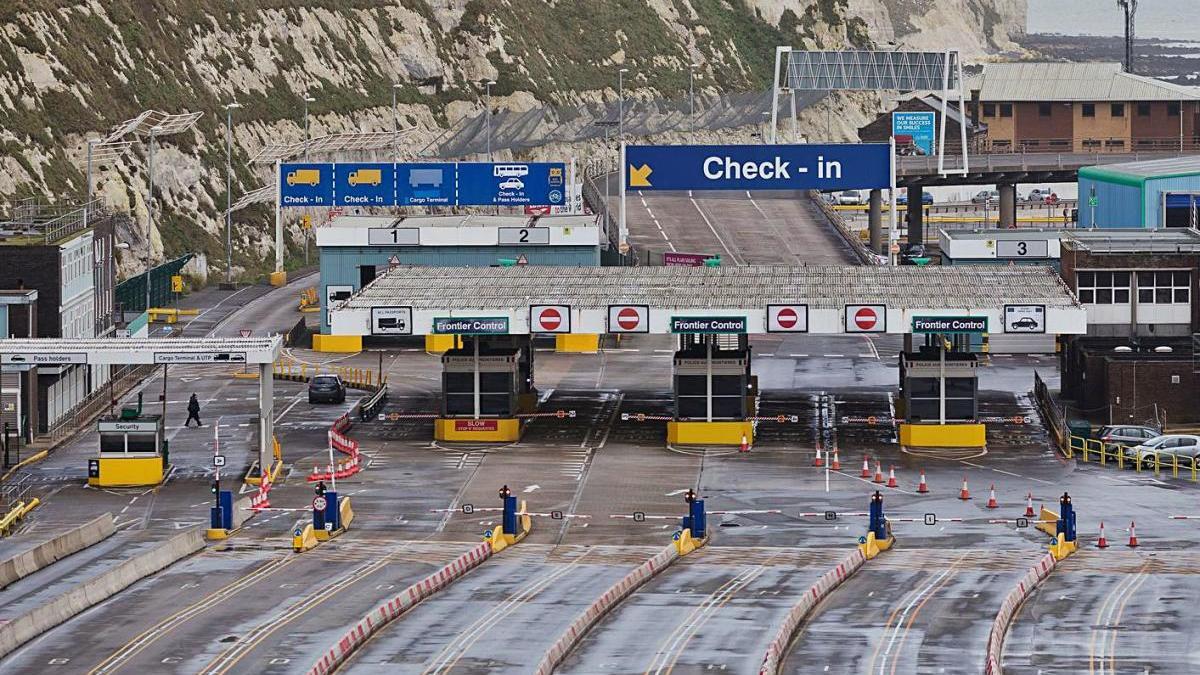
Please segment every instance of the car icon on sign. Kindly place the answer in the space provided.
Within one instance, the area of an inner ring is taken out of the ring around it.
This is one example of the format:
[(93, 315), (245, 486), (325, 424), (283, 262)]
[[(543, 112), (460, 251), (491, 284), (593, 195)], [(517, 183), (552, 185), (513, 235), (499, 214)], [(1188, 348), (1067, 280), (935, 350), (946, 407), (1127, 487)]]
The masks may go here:
[(1033, 329), (1038, 328), (1038, 323), (1035, 319), (1028, 317), (1024, 317), (1015, 321), (1010, 325), (1014, 328)]
[(499, 189), (506, 190), (522, 190), (524, 187), (524, 183), (519, 178), (511, 177), (499, 184)]

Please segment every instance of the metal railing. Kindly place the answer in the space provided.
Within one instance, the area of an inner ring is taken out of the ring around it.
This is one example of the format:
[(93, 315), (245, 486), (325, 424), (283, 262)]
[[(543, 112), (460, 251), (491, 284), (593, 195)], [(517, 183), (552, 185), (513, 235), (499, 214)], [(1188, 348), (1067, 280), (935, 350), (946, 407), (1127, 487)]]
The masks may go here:
[(1130, 468), (1139, 473), (1152, 471), (1156, 477), (1162, 477), (1168, 470), (1171, 477), (1189, 479), (1193, 481), (1200, 481), (1200, 462), (1194, 457), (1182, 457), (1169, 452), (1138, 450), (1134, 449), (1132, 455), (1128, 454), (1132, 448), (1118, 443), (1106, 443), (1100, 440), (1073, 435), (1068, 435), (1066, 444), (1060, 447), (1066, 457), (1099, 464), (1103, 466), (1114, 465), (1120, 469)]
[(153, 373), (156, 367), (152, 365), (126, 365), (111, 374), (109, 381), (86, 396), (44, 433), (36, 434), (39, 439), (48, 439), (55, 443), (79, 430), (81, 426), (88, 423), (112, 404), (129, 387)]
[[(1167, 158), (1187, 154), (1187, 150), (1180, 152), (1177, 147), (1172, 150), (1129, 150), (1119, 152), (1056, 150), (1049, 152), (1020, 152), (988, 153), (970, 156), (968, 160), (971, 173), (982, 173), (1008, 171), (1075, 171), (1084, 166)], [(938, 156), (912, 156), (897, 158), (897, 174), (902, 177), (937, 173), (938, 168)], [(962, 157), (948, 154), (944, 159), (945, 169), (956, 169), (962, 166)]]
[(861, 263), (865, 265), (880, 265), (880, 257), (874, 254), (855, 231), (851, 230), (839, 212), (823, 198), (819, 191), (809, 191), (808, 196), (811, 201), (815, 203), (842, 238), (849, 246)]
[[(1078, 139), (1080, 146), (1085, 152), (1116, 153), (1126, 153), (1132, 151), (1167, 152), (1194, 152), (1200, 149), (1200, 138), (1184, 136), (1164, 136), (1139, 138), (1117, 137), (1091, 137)], [(1076, 140), (1071, 138), (1043, 138), (1041, 139), (1024, 139), (1014, 142), (1006, 140), (991, 139), (979, 144), (979, 154), (1038, 153), (1074, 153)]]

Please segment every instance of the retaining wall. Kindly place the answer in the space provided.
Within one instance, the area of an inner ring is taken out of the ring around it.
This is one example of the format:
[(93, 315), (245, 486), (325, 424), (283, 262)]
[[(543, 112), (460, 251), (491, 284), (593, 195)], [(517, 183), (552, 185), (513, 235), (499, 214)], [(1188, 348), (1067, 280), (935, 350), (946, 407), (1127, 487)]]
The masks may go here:
[(106, 513), (85, 524), (55, 537), (32, 548), (0, 562), (0, 589), (4, 589), (16, 581), (42, 569), (57, 561), (103, 540), (112, 535), (115, 530), (111, 513)]

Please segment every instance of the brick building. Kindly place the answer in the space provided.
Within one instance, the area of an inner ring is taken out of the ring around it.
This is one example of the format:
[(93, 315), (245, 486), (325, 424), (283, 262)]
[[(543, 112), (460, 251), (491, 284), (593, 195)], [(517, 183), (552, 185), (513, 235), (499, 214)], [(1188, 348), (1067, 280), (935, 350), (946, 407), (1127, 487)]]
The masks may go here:
[[(892, 132), (892, 112), (932, 112), (935, 116), (935, 140), (940, 134), (942, 99), (934, 93), (920, 96), (912, 96), (902, 101), (891, 110), (880, 114), (872, 121), (858, 130), (859, 140), (863, 142), (888, 142)], [(950, 152), (960, 152), (962, 117), (959, 113), (957, 100), (947, 106), (946, 149)], [(987, 124), (974, 123), (968, 118), (968, 149), (976, 153), (984, 148), (987, 140)]]

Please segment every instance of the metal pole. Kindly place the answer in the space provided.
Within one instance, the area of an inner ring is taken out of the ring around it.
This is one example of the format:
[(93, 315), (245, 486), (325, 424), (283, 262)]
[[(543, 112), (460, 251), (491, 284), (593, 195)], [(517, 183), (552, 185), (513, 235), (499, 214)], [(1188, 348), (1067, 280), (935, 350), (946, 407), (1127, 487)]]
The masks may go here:
[(474, 362), (474, 381), (473, 386), (474, 402), (474, 419), (480, 419), (481, 407), (481, 393), (480, 389), (481, 385), (480, 369), (479, 336), (473, 336)]
[(95, 140), (87, 140), (87, 181), (85, 197), (85, 219), (92, 198), (93, 186), (93, 175), (92, 170), (93, 164), (92, 160), (93, 154), (93, 148), (95, 144)]
[(620, 150), (618, 172), (620, 177), (619, 190), (619, 225), (618, 229), (619, 241), (619, 245), (626, 243), (627, 239), (626, 222), (626, 173), (625, 160), (626, 150), (623, 140), (620, 145)]
[(797, 112), (796, 99), (796, 94), (794, 89), (789, 89), (790, 95), (791, 134), (793, 143), (799, 143)]
[(491, 139), (491, 119), (492, 113), (490, 101), (490, 89), (493, 83), (492, 81), (488, 81), (485, 85), (485, 119), (486, 123), (487, 153), (488, 162), (493, 162)]
[(773, 145), (776, 141), (776, 134), (775, 130), (777, 118), (777, 112), (779, 88), (779, 72), (783, 53), (792, 51), (790, 47), (781, 46), (777, 46), (775, 56), (775, 64), (773, 74), (773, 79), (771, 109), (771, 142)]
[(888, 234), (889, 252), (889, 264), (896, 265), (896, 260), (895, 254), (892, 250), (892, 246), (898, 241), (897, 212), (897, 164), (896, 160), (895, 135), (889, 137), (890, 180), (889, 201), (889, 230)]
[(939, 342), (939, 424), (946, 425), (946, 405), (945, 386), (946, 382), (945, 373), (945, 357), (946, 345), (944, 336), (940, 334), (936, 334)]
[(304, 146), (303, 157), (306, 162), (308, 160), (309, 152), (309, 115), (308, 110), (311, 97), (306, 93), (304, 97), (304, 115), (303, 119), (304, 133)]
[(146, 258), (145, 269), (145, 310), (149, 310), (151, 306), (150, 274), (151, 252), (151, 241), (153, 224), (154, 184), (154, 151), (157, 135), (157, 129), (152, 129), (150, 133), (150, 142), (148, 154), (148, 188), (147, 211), (148, 215), (147, 224)]
[(623, 144), (624, 138), (623, 126), (624, 112), (623, 83), (623, 75), (627, 70), (625, 67), (618, 70), (618, 93), (619, 101), (618, 124), (618, 138)]
[[(281, 204), (279, 197), (275, 201), (275, 271), (279, 272), (283, 270), (283, 234)], [(279, 187), (281, 176), (281, 160), (276, 160), (276, 174), (275, 185)]]
[(695, 119), (694, 94), (694, 86), (695, 64), (691, 64), (689, 68), (689, 141), (694, 143)]
[(712, 379), (713, 375), (712, 370), (712, 336), (707, 335), (703, 336), (706, 342), (706, 422), (713, 422), (713, 398)]
[(393, 162), (398, 162), (398, 117), (397, 94), (397, 85), (393, 83), (392, 88), (393, 135)]
[(226, 131), (227, 149), (226, 166), (227, 182), (227, 207), (225, 217), (225, 230), (227, 262), (225, 280), (227, 284), (232, 284), (232, 254), (231, 231), (231, 200), (232, 180), (231, 165), (232, 143), (232, 113), (233, 105), (227, 105), (227, 127)]

